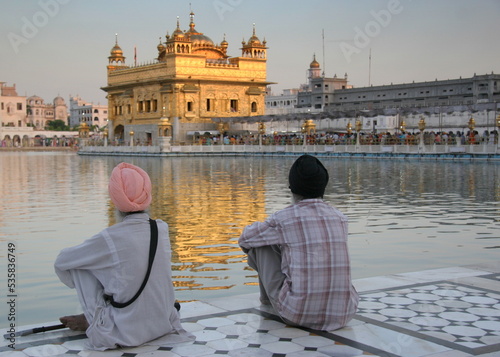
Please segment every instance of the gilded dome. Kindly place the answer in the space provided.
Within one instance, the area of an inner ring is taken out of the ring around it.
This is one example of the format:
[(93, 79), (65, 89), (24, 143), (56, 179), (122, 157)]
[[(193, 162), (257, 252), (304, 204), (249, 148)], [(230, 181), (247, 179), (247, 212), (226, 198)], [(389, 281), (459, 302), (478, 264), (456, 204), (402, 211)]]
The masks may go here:
[(192, 11), (190, 14), (190, 28), (187, 32), (187, 33), (190, 37), (190, 39), (195, 46), (214, 46), (214, 44), (212, 40), (207, 36), (200, 32), (196, 31), (195, 27), (194, 18), (194, 14)]
[(179, 17), (177, 17), (177, 26), (173, 33), (172, 32), (172, 37), (184, 37), (184, 33), (180, 28)]
[(108, 58), (110, 63), (115, 62), (124, 62), (125, 58), (123, 54), (123, 52), (121, 48), (118, 44), (117, 34), (114, 36), (116, 37), (114, 46), (111, 50), (110, 52), (110, 56)]
[(228, 43), (225, 38), (225, 35), (224, 38), (222, 42), (220, 44), (221, 47), (228, 47)]
[(214, 46), (214, 44), (212, 40), (207, 36), (204, 35), (200, 33), (196, 33), (198, 34), (191, 34), (190, 38), (193, 44), (193, 45), (204, 46)]
[(119, 56), (123, 56), (123, 52), (121, 48), (116, 41), (114, 48), (113, 46), (112, 50), (111, 48), (110, 55), (114, 57)]
[(161, 36), (160, 39), (160, 41), (157, 47), (158, 51), (161, 52), (165, 50), (165, 47), (161, 40)]
[(248, 44), (256, 45), (261, 44), (260, 39), (256, 36), (255, 25), (254, 23), (253, 26), (253, 33), (249, 40), (248, 39)]
[(313, 60), (310, 64), (310, 69), (313, 69), (320, 68), (320, 64), (316, 59), (314, 54), (314, 56)]

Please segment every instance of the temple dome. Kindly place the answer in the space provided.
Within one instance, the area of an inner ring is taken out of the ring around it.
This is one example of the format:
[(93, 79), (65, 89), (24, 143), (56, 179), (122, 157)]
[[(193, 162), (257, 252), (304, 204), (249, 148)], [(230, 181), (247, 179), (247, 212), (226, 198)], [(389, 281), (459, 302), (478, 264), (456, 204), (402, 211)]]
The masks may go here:
[(310, 64), (310, 68), (313, 69), (315, 69), (320, 68), (320, 64), (316, 59), (314, 54), (314, 56), (313, 60)]
[(207, 36), (200, 32), (196, 31), (195, 27), (194, 18), (194, 14), (192, 11), (190, 14), (190, 28), (187, 32), (193, 45), (196, 46), (215, 46), (213, 41)]
[(214, 46), (214, 44), (212, 40), (207, 36), (197, 33), (199, 34), (193, 34), (190, 36), (191, 42), (192, 40), (193, 45), (197, 45), (199, 46), (203, 45), (207, 46)]
[(178, 18), (177, 16), (177, 26), (172, 35), (173, 38), (178, 37), (183, 37), (185, 36), (183, 31), (180, 28), (179, 16)]
[(56, 96), (58, 97), (54, 98), (53, 102), (55, 106), (66, 105), (65, 100), (60, 96)]
[(255, 24), (253, 24), (253, 33), (251, 37), (249, 39), (247, 43), (250, 45), (260, 45), (261, 43), (260, 39), (256, 36), (256, 33)]
[(116, 57), (123, 56), (123, 52), (120, 46), (116, 43), (114, 47), (111, 49), (110, 54), (112, 57)]
[(114, 62), (123, 62), (124, 64), (125, 58), (123, 52), (121, 48), (118, 44), (118, 36), (116, 33), (115, 37), (116, 36), (115, 44), (111, 50), (110, 52), (110, 56), (108, 57), (109, 61), (110, 64)]
[(157, 47), (157, 48), (160, 53), (164, 51), (166, 47), (164, 45), (161, 40), (161, 36), (160, 38), (160, 41)]
[(27, 100), (30, 105), (35, 104), (44, 104), (44, 99), (36, 95), (34, 95), (27, 98)]
[(259, 38), (255, 35), (255, 32), (250, 38), (248, 41), (249, 44), (261, 44), (261, 42)]

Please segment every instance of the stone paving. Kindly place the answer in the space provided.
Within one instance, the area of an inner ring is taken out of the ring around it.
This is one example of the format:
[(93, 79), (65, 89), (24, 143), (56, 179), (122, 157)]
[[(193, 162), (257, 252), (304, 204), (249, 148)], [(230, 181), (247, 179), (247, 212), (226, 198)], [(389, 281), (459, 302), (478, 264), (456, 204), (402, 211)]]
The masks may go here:
[(257, 293), (215, 300), (191, 302), (182, 304), (181, 315), (183, 327), (197, 338), (193, 341), (176, 343), (168, 345), (147, 345), (101, 352), (85, 350), (86, 335), (66, 330), (56, 331), (16, 338), (14, 349), (8, 347), (10, 342), (4, 339), (0, 349), (0, 357), (42, 357), (78, 355), (82, 357), (142, 357), (215, 356), (226, 355), (235, 357), (254, 356), (262, 357), (337, 356), (345, 357), (364, 356), (415, 356), (450, 357), (480, 356), (487, 357), (500, 356), (500, 263), (485, 265), (437, 269), (355, 280), (355, 285), (360, 293), (361, 299), (356, 317), (344, 328), (334, 331), (318, 331), (285, 326), (269, 307), (260, 305)]

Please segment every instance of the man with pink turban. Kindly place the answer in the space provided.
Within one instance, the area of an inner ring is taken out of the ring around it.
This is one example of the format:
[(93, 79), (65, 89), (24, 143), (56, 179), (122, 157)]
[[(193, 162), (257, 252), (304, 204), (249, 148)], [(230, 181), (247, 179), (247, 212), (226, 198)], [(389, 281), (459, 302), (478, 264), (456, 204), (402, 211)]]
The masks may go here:
[[(61, 281), (70, 288), (75, 288), (84, 313), (80, 315), (61, 317), (61, 322), (71, 329), (86, 331), (89, 341), (89, 348), (99, 350), (128, 346), (137, 346), (161, 337), (163, 341), (168, 341), (169, 336), (179, 342), (178, 334), (189, 339), (190, 335), (181, 327), (178, 311), (174, 306), (175, 301), (173, 285), (171, 278), (171, 250), (167, 224), (161, 220), (151, 221), (147, 210), (151, 202), (151, 182), (147, 173), (139, 167), (126, 163), (121, 163), (113, 169), (109, 183), (109, 193), (111, 200), (123, 218), (121, 222), (109, 227), (77, 246), (63, 249), (58, 256), (55, 263), (55, 270)], [(150, 247), (153, 243), (154, 230), (152, 226), (156, 226), (158, 241), (152, 264), (149, 269)], [(117, 307), (116, 303), (126, 305)]]

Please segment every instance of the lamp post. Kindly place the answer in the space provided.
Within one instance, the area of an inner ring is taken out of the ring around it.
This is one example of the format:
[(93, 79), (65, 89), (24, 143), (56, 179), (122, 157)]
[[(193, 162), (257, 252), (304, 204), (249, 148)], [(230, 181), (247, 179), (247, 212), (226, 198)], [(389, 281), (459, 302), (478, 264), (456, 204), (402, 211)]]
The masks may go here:
[(104, 143), (104, 147), (107, 147), (108, 145), (108, 129), (106, 129), (103, 131)]
[(500, 136), (499, 138), (500, 132), (500, 115), (498, 115), (496, 119), (496, 122), (497, 132), (495, 136), (494, 140), (496, 140), (497, 144), (497, 148), (499, 148), (500, 146)]
[(473, 144), (473, 140), (474, 136), (473, 131), (475, 127), (475, 121), (472, 116), (471, 117), (468, 122), (468, 127), (470, 131), (469, 132), (469, 144), (471, 145)]
[(306, 130), (305, 126), (305, 122), (304, 124), (302, 124), (301, 128), (301, 132), (303, 135), (303, 140), (302, 144), (304, 148), (305, 149), (307, 138)]
[(349, 137), (346, 137), (346, 144), (348, 144), (348, 141), (347, 140), (350, 140), (350, 136), (352, 133), (352, 126), (351, 122), (348, 122), (347, 127), (346, 125), (346, 129), (348, 136)]
[(217, 130), (219, 131), (220, 141), (220, 145), (222, 145), (224, 144), (223, 139), (224, 128), (224, 124), (221, 119), (221, 121), (218, 123), (217, 124)]
[(426, 125), (425, 120), (423, 116), (421, 116), (421, 118), (418, 124), (418, 127), (420, 131), (420, 137), (419, 144), (420, 150), (424, 151), (424, 142), (423, 133), (425, 129)]
[(265, 133), (266, 127), (264, 123), (265, 122), (259, 122), (258, 125), (259, 143), (259, 147), (262, 147), (262, 137)]
[(357, 136), (356, 141), (356, 146), (359, 147), (360, 145), (360, 133), (362, 126), (362, 124), (360, 120), (358, 119), (355, 124), (356, 136)]
[(400, 129), (399, 127), (401, 134), (401, 138), (400, 136), (401, 141), (401, 145), (405, 144), (404, 143), (404, 137), (406, 137), (405, 131), (406, 127), (406, 124), (404, 120), (402, 122), (401, 120)]
[(130, 131), (129, 133), (130, 139), (130, 146), (134, 146), (134, 133), (135, 135), (134, 131)]
[(404, 120), (401, 122), (400, 129), (402, 133), (404, 133), (406, 128), (406, 124)]

